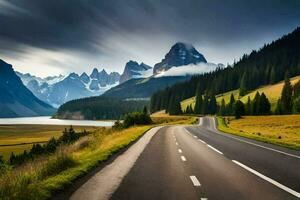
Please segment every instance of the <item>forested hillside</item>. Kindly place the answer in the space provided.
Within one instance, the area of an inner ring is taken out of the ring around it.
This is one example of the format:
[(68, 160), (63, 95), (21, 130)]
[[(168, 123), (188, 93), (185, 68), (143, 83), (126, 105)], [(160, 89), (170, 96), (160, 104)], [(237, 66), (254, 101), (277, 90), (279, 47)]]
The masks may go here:
[(148, 105), (149, 101), (129, 101), (121, 100), (114, 98), (104, 97), (98, 96), (100, 97), (93, 97), (74, 100), (68, 102), (62, 105), (58, 110), (55, 116), (56, 118), (67, 119), (91, 119), (95, 120), (104, 119), (119, 119), (123, 117), (126, 113), (136, 111), (142, 111), (144, 107)]
[(196, 95), (196, 92), (202, 94), (207, 94), (207, 96), (224, 93), (235, 89), (239, 89), (239, 95), (244, 96), (249, 91), (263, 85), (272, 84), (284, 79), (285, 75), (289, 75), (290, 78), (300, 74), (300, 26), (291, 33), (269, 44), (265, 45), (257, 51), (255, 50), (248, 55), (243, 55), (239, 61), (223, 69), (216, 69), (215, 71), (192, 77), (189, 81), (177, 84), (155, 93), (151, 98), (151, 103), (150, 108), (152, 112), (165, 109), (172, 107), (176, 107), (180, 106), (180, 101)]

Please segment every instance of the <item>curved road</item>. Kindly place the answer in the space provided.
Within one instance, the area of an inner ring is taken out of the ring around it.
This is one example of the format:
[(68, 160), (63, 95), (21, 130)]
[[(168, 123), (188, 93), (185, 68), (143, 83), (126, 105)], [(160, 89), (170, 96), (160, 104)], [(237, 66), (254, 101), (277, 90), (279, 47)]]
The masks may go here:
[[(200, 122), (200, 126), (167, 126), (159, 129), (149, 137), (149, 135), (144, 135), (150, 140), (143, 147), (139, 154), (129, 167), (125, 174), (121, 175), (115, 175), (119, 177), (117, 184), (107, 192), (105, 196), (86, 195), (84, 199), (108, 199), (117, 200), (124, 199), (137, 200), (141, 199), (148, 200), (158, 199), (167, 200), (211, 199), (216, 200), (237, 199), (241, 200), (246, 199), (264, 199), (269, 200), (296, 199), (300, 199), (300, 155), (299, 151), (295, 151), (243, 138), (222, 133), (216, 130), (215, 126), (215, 122), (213, 118), (201, 118)], [(76, 197), (82, 196), (83, 190), (79, 190), (72, 195), (71, 199), (81, 199)], [(106, 185), (101, 184), (92, 184), (93, 191)], [(111, 177), (105, 179), (107, 183), (113, 182), (115, 178), (113, 174)], [(84, 191), (88, 191), (89, 187), (84, 186)], [(98, 179), (104, 179), (105, 177), (98, 175)], [(88, 185), (89, 181), (83, 185)], [(132, 156), (128, 153), (127, 157)], [(139, 145), (138, 141), (135, 145)]]

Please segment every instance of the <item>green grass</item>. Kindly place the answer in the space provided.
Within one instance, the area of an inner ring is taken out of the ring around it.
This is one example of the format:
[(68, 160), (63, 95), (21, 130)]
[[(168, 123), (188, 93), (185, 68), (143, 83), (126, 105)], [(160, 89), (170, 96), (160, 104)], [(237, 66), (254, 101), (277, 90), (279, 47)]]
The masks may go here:
[[(242, 97), (239, 96), (239, 90), (234, 90), (221, 94), (216, 95), (216, 99), (218, 104), (220, 104), (223, 98), (224, 98), (226, 104), (229, 103), (231, 94), (233, 94), (235, 98), (236, 99), (240, 99), (243, 103), (247, 103), (248, 96), (252, 100), (257, 92), (261, 93), (264, 92), (271, 104), (271, 110), (274, 111), (276, 107), (277, 101), (281, 94), (281, 91), (283, 87), (283, 81), (280, 82), (273, 85), (271, 85), (263, 86), (255, 90), (251, 91), (246, 95)], [(184, 111), (188, 105), (192, 105), (193, 108), (195, 104), (195, 97), (191, 97), (191, 98), (185, 100), (181, 102), (181, 106)], [(297, 81), (300, 80), (300, 76), (298, 76), (290, 79), (292, 85), (296, 84)]]
[(247, 116), (240, 119), (235, 119), (231, 117), (217, 117), (218, 125), (219, 130), (224, 132), (244, 137), (253, 139), (264, 142), (282, 146), (293, 149), (300, 150), (300, 115), (288, 115), (282, 116)]

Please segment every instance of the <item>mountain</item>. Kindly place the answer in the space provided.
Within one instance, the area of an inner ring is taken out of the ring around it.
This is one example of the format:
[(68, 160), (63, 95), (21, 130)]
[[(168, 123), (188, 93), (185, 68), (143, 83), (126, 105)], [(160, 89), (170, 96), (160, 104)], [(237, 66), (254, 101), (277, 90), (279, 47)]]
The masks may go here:
[(131, 79), (125, 82), (124, 83), (112, 88), (105, 92), (102, 96), (108, 97), (112, 97), (124, 99), (150, 99), (151, 95), (155, 92), (168, 86), (172, 86), (176, 83), (185, 81), (190, 79), (190, 76), (167, 76), (165, 77), (159, 77), (157, 78), (153, 77), (145, 78)]
[[(157, 91), (173, 85), (176, 83), (186, 81), (190, 79), (193, 74), (201, 74), (213, 70), (218, 67), (224, 66), (222, 64), (217, 65), (207, 62), (203, 55), (201, 54), (191, 45), (178, 42), (171, 47), (170, 51), (166, 54), (164, 59), (159, 63), (155, 64), (153, 71), (153, 74), (149, 74), (148, 77), (132, 79), (129, 78), (141, 75), (142, 73), (147, 72), (152, 69), (148, 66), (146, 66), (143, 63), (139, 64), (133, 61), (129, 61), (126, 65), (123, 73), (120, 79), (120, 84), (117, 86), (112, 88), (104, 93), (103, 96), (113, 97), (117, 97), (123, 99), (136, 99), (145, 98), (149, 99), (153, 93)], [(175, 67), (182, 70), (178, 71), (174, 70)]]
[(198, 52), (192, 45), (179, 42), (177, 43), (171, 47), (170, 51), (166, 54), (164, 59), (160, 62), (156, 64), (155, 65), (153, 69), (153, 74), (157, 74), (161, 72), (166, 71), (173, 67), (183, 66), (185, 65), (194, 64), (201, 63), (199, 62), (207, 63), (207, 62), (203, 55)]
[(0, 117), (22, 117), (29, 116), (50, 115), (55, 112), (55, 109), (49, 105), (43, 102), (33, 95), (31, 91), (25, 87), (21, 80), (16, 74), (13, 69), (11, 65), (7, 63), (0, 59)]
[(56, 76), (49, 76), (45, 78), (43, 78), (32, 75), (29, 73), (24, 74), (16, 71), (16, 73), (21, 79), (24, 85), (28, 85), (30, 81), (38, 82), (39, 86), (40, 85), (45, 83), (49, 85), (52, 84), (53, 84), (60, 81), (66, 77), (62, 75)]
[[(239, 90), (239, 94), (242, 98), (252, 91), (260, 87), (273, 84), (283, 80), (285, 76), (294, 77), (300, 75), (300, 27), (298, 27), (292, 32), (268, 44), (266, 44), (258, 50), (254, 50), (248, 55), (244, 54), (239, 61), (236, 62), (231, 66), (224, 68), (219, 68), (212, 72), (196, 76), (185, 82), (178, 84), (154, 94), (151, 99), (151, 111), (154, 112), (159, 110), (163, 110), (172, 106), (173, 102), (177, 103), (185, 99), (195, 96), (197, 94), (221, 94), (235, 90)], [(172, 102), (169, 101), (165, 99), (172, 99)], [(165, 102), (164, 104), (160, 104), (160, 102)]]
[(100, 72), (95, 67), (89, 77), (84, 71), (80, 76), (75, 73), (71, 73), (67, 76), (61, 76), (63, 75), (53, 77), (41, 78), (27, 74), (18, 73), (18, 75), (29, 90), (30, 90), (40, 99), (50, 104), (55, 107), (58, 107), (62, 104), (68, 101), (75, 99), (92, 96), (96, 96), (101, 95), (105, 91), (112, 87), (117, 85), (119, 81), (120, 76), (117, 72), (113, 72), (109, 74), (104, 70)]
[(133, 61), (130, 60), (130, 61), (126, 63), (124, 70), (120, 78), (120, 83), (122, 83), (132, 78), (140, 78), (150, 76), (152, 72), (152, 67), (149, 66), (143, 63), (139, 64), (137, 62)]

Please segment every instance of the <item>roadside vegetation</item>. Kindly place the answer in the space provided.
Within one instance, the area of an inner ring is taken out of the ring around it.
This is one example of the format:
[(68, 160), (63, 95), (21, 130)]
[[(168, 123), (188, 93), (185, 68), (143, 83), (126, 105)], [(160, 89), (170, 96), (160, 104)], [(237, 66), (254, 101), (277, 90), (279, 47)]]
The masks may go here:
[[(24, 150), (29, 151), (34, 144), (43, 144), (50, 140), (53, 137), (57, 139), (63, 134), (62, 132), (65, 128), (69, 128), (68, 126), (56, 125), (0, 125), (0, 154), (3, 156), (4, 160), (8, 160), (12, 152), (19, 154), (24, 152)], [(74, 126), (73, 127), (76, 132), (80, 132), (84, 130), (89, 131), (94, 131), (95, 127)]]
[[(195, 123), (197, 117), (183, 116), (170, 116), (166, 115), (162, 118), (155, 116), (151, 118), (145, 109), (143, 113), (132, 113), (125, 116), (124, 122), (117, 122), (115, 126), (111, 128), (100, 128), (80, 135), (72, 129), (65, 130), (62, 136), (54, 141), (50, 141), (43, 145), (35, 145), (34, 149), (31, 156), (26, 155), (27, 159), (19, 163), (10, 163), (0, 158), (0, 199), (8, 200), (15, 199), (29, 200), (44, 199), (48, 199), (57, 191), (61, 190), (78, 178), (89, 172), (101, 163), (107, 160), (113, 155), (131, 144), (143, 135), (146, 131), (155, 126), (164, 124), (185, 123)], [(56, 148), (49, 148), (46, 146), (51, 146)], [(53, 149), (49, 151), (46, 149)]]
[(282, 115), (278, 116), (271, 115), (273, 116), (246, 116), (240, 119), (236, 119), (232, 117), (217, 117), (218, 123), (218, 129), (224, 132), (249, 138), (286, 147), (294, 149), (300, 150), (300, 115)]

